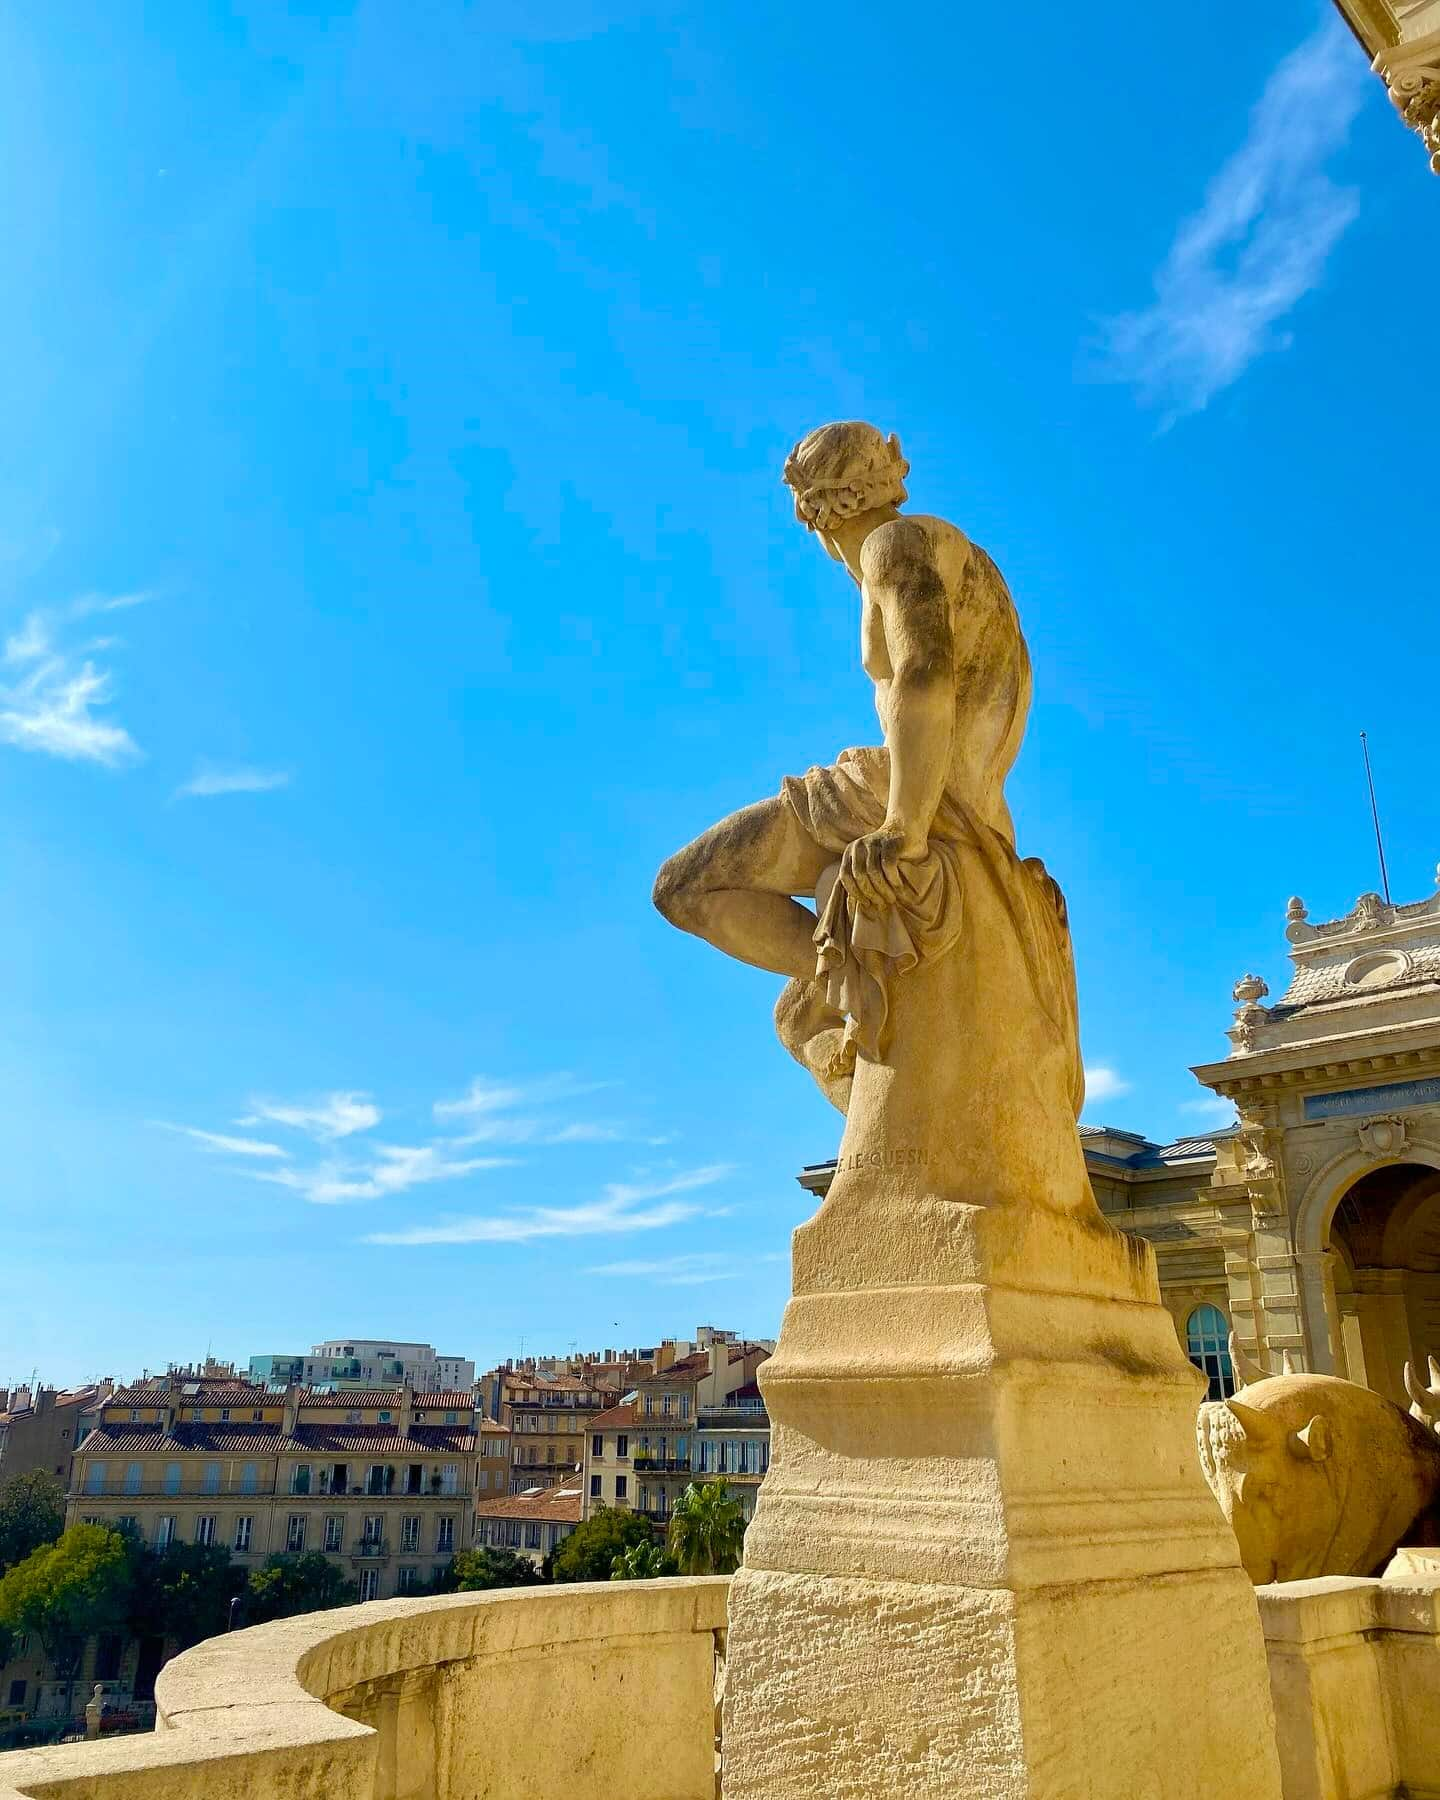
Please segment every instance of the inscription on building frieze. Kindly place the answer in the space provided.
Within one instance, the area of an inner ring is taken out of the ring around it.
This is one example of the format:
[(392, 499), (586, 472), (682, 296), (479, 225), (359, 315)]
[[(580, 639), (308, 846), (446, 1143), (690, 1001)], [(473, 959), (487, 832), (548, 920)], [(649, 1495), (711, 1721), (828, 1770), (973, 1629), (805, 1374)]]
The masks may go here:
[(1412, 1108), (1440, 1103), (1440, 1078), (1430, 1078), (1325, 1094), (1305, 1096), (1304, 1115), (1307, 1120), (1361, 1116), (1384, 1110)]

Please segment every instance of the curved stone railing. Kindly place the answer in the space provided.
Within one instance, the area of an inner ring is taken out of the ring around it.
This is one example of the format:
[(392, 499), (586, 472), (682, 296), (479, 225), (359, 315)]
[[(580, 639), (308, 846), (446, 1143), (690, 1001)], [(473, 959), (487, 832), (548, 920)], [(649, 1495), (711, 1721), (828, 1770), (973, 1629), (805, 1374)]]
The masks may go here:
[(157, 1685), (157, 1729), (153, 1734), (0, 1755), (0, 1800), (449, 1800), (454, 1796), (518, 1797), (564, 1792), (568, 1800), (713, 1800), (715, 1790), (714, 1679), (725, 1626), (727, 1578), (701, 1578), (548, 1587), (364, 1604), (237, 1632), (202, 1644), (166, 1666)]

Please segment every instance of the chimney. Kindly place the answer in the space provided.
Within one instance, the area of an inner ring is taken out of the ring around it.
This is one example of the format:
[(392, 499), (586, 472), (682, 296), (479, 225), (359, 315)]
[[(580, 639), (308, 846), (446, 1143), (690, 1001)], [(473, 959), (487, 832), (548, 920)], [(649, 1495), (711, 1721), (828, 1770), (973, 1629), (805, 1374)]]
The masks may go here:
[(415, 1391), (411, 1381), (406, 1379), (402, 1388), (397, 1417), (397, 1426), (401, 1436), (408, 1437), (412, 1428), (414, 1415)]
[(285, 1390), (282, 1432), (286, 1438), (293, 1436), (297, 1428), (301, 1389), (296, 1383), (289, 1383)]

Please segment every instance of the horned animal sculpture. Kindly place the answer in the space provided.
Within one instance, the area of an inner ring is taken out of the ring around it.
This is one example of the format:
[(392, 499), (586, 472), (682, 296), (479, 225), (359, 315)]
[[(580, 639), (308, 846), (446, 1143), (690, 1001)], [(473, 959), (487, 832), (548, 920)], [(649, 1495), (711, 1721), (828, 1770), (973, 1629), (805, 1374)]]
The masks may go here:
[(1440, 1498), (1440, 1363), (1429, 1359), (1430, 1387), (1423, 1387), (1407, 1364), (1404, 1383), (1413, 1403), (1409, 1415), (1378, 1393), (1334, 1376), (1295, 1372), (1287, 1352), (1278, 1376), (1269, 1376), (1241, 1352), (1231, 1337), (1231, 1360), (1242, 1387), (1230, 1399), (1201, 1405), (1198, 1423), (1200, 1458), (1206, 1480), (1236, 1534), (1245, 1571), (1256, 1584), (1332, 1575), (1372, 1575), (1384, 1567), (1400, 1542), (1433, 1542), (1436, 1522), (1428, 1516)]

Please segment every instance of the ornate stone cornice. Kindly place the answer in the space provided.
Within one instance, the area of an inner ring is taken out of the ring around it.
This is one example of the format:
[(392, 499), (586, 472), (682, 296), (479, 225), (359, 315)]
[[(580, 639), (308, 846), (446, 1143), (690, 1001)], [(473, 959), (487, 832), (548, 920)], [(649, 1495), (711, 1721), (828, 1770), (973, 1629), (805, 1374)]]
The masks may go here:
[(1392, 100), (1405, 123), (1420, 136), (1429, 154), (1431, 169), (1440, 175), (1440, 28), (1427, 34), (1382, 50), (1374, 57), (1372, 66), (1385, 82)]

